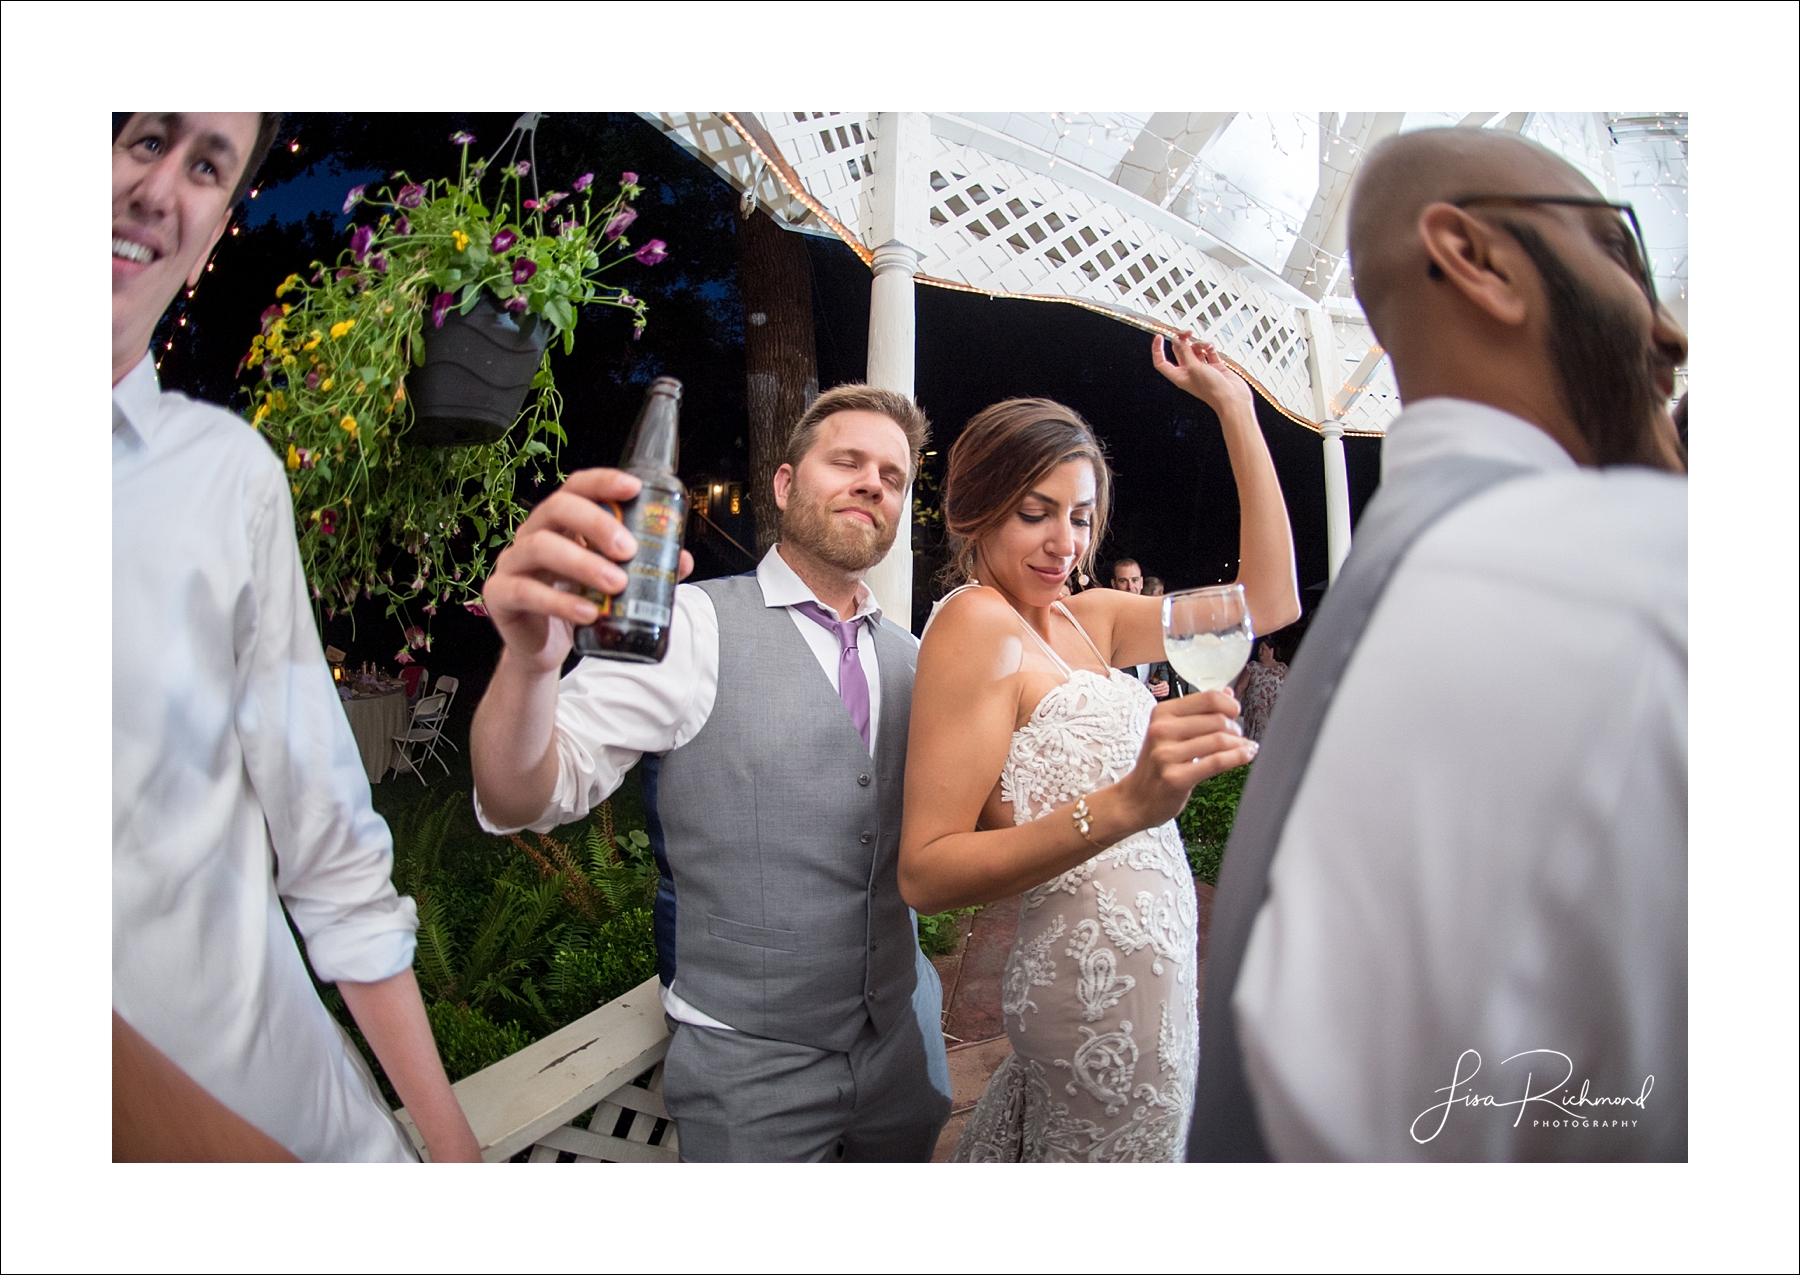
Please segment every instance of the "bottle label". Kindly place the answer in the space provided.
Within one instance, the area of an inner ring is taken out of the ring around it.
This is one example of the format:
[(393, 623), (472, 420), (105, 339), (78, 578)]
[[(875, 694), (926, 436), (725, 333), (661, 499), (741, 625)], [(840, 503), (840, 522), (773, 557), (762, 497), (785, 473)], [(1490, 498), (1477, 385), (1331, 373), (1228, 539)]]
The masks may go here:
[(636, 498), (623, 504), (607, 502), (607, 507), (632, 534), (639, 544), (636, 555), (627, 566), (627, 587), (617, 597), (586, 588), (581, 592), (597, 605), (600, 620), (611, 618), (658, 626), (670, 624), (685, 518), (681, 498), (648, 487)]

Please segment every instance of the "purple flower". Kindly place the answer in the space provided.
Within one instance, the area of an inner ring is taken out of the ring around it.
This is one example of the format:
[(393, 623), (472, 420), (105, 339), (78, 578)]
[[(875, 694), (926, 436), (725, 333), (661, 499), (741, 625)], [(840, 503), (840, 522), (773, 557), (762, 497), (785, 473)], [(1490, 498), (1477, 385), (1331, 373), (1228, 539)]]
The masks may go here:
[(474, 135), (465, 131), (459, 130), (451, 135), (449, 140), (452, 144), (466, 146), (474, 143), (476, 139)]
[(527, 258), (521, 258), (514, 263), (512, 275), (512, 282), (516, 285), (523, 285), (534, 275), (538, 268), (535, 262)]
[(637, 210), (628, 206), (623, 208), (608, 221), (603, 231), (604, 237), (609, 240), (617, 239), (638, 217)]
[(320, 513), (320, 527), (321, 533), (328, 536), (335, 534), (337, 527), (337, 514), (335, 510), (325, 509)]
[(620, 186), (629, 186), (636, 185), (639, 180), (638, 174), (632, 171), (624, 171), (620, 177)]
[(664, 260), (668, 255), (666, 242), (656, 239), (651, 239), (636, 251), (635, 257), (638, 262), (647, 266), (652, 266)]
[(270, 306), (260, 315), (260, 322), (265, 333), (273, 320), (283, 317), (283, 306), (278, 303)]
[(369, 264), (379, 273), (386, 273), (389, 264), (388, 259), (384, 253), (378, 253), (371, 257)]
[(356, 261), (361, 264), (367, 256), (373, 239), (373, 230), (367, 226), (358, 226), (354, 231), (351, 244), (351, 252)]
[(572, 184), (574, 192), (584, 191), (592, 184), (594, 177), (594, 173), (590, 172), (579, 176)]
[(518, 236), (511, 230), (503, 229), (494, 236), (491, 242), (491, 250), (496, 253), (503, 253), (512, 247), (517, 241)]
[(535, 211), (539, 206), (538, 200), (532, 199), (527, 199), (523, 201), (523, 208), (528, 211)]
[(509, 312), (517, 314), (524, 313), (528, 307), (527, 299), (522, 296), (516, 296), (505, 303), (504, 309)]
[(543, 198), (541, 207), (547, 210), (554, 208), (568, 197), (566, 192), (553, 192)]
[(427, 639), (423, 629), (417, 626), (409, 626), (403, 633), (409, 647), (413, 649), (419, 649), (425, 647)]
[(454, 294), (449, 292), (440, 292), (434, 300), (432, 305), (431, 316), (434, 327), (441, 328), (448, 312), (454, 304)]
[(402, 236), (410, 234), (410, 226), (409, 219), (403, 214), (396, 219), (394, 226), (395, 233)]
[(471, 602), (463, 604), (465, 610), (476, 616), (488, 616), (488, 611), (484, 604), (480, 602)]
[(423, 186), (416, 184), (409, 184), (401, 189), (396, 198), (397, 205), (404, 208), (416, 208), (420, 206), (425, 192)]
[(356, 276), (358, 272), (352, 267), (343, 267), (335, 272), (334, 278), (339, 281), (342, 281)]
[(505, 175), (517, 178), (521, 178), (529, 174), (531, 166), (528, 161), (520, 160), (502, 170)]
[(578, 224), (577, 219), (571, 218), (564, 221), (556, 222), (557, 232), (560, 236), (566, 236), (572, 233), (577, 228)]
[(310, 390), (316, 390), (320, 382), (320, 374), (317, 368), (312, 368), (305, 377), (305, 385)]
[(349, 213), (354, 206), (361, 201), (367, 185), (358, 185), (350, 190), (347, 194), (342, 209), (345, 214)]

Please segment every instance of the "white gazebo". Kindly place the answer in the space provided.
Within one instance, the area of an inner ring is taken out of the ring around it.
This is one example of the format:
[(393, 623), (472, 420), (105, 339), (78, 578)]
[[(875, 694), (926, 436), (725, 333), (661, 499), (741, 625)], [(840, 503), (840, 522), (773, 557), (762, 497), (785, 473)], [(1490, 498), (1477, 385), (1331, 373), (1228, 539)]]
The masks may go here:
[[(1686, 115), (1678, 114), (1479, 112), (1339, 113), (947, 113), (799, 112), (662, 113), (645, 115), (787, 229), (841, 239), (874, 271), (867, 374), (870, 383), (911, 393), (914, 387), (914, 285), (928, 285), (1082, 306), (1154, 332), (1191, 331), (1212, 341), (1281, 412), (1322, 436), (1331, 576), (1350, 547), (1350, 508), (1342, 437), (1381, 434), (1400, 407), (1391, 371), (1355, 300), (1345, 245), (1348, 189), (1364, 153), (1387, 135), (1430, 126), (1487, 127), (1519, 132), (1562, 153), (1612, 198), (1632, 201), (1643, 224), (1660, 292), (1680, 320), (1686, 312)], [(902, 543), (869, 578), (889, 615), (910, 615), (911, 555)]]

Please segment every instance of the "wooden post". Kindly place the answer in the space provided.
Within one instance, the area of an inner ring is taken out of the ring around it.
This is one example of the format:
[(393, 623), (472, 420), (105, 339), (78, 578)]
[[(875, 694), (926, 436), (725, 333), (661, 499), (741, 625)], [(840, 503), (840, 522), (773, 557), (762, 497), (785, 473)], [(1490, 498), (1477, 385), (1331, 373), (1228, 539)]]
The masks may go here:
[(739, 224), (740, 284), (744, 308), (750, 491), (756, 534), (756, 554), (760, 558), (778, 538), (781, 517), (772, 491), (772, 477), (781, 462), (792, 429), (818, 392), (810, 259), (802, 236), (779, 227), (759, 209)]

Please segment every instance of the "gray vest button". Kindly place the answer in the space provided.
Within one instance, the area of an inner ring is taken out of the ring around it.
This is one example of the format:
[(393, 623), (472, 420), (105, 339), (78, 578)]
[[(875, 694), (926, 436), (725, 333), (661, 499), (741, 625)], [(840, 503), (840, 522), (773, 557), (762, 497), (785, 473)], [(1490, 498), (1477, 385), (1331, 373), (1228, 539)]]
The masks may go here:
[(862, 844), (869, 844), (872, 840), (872, 834), (866, 831), (861, 834), (859, 839)]
[(869, 785), (871, 781), (871, 776), (867, 773), (859, 775), (858, 780), (859, 785), (865, 787)]

